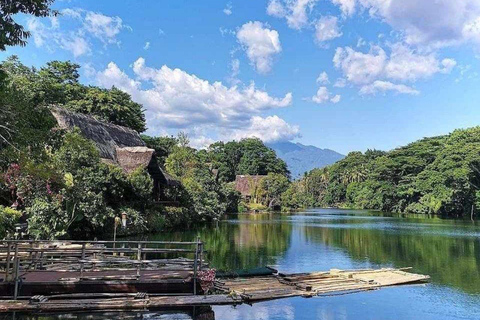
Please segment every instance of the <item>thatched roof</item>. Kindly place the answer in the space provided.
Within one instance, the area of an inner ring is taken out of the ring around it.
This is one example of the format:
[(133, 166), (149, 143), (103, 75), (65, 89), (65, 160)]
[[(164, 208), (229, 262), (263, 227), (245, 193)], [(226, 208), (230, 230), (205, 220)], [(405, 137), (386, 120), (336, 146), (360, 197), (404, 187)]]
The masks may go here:
[(129, 128), (100, 121), (91, 116), (73, 112), (59, 107), (51, 107), (51, 112), (56, 119), (59, 127), (63, 129), (72, 130), (75, 126), (79, 129), (84, 137), (93, 141), (99, 150), (102, 161), (119, 165), (126, 173), (130, 173), (139, 167), (147, 168), (152, 177), (163, 184), (174, 185), (179, 183), (169, 175), (159, 166), (155, 156), (155, 150), (148, 148), (137, 132)]
[(264, 177), (267, 177), (264, 175), (237, 175), (235, 181), (235, 189), (239, 192), (240, 192), (242, 196), (252, 196), (252, 191), (254, 191), (259, 185), (261, 181)]
[(60, 128), (65, 129), (73, 129), (75, 126), (79, 128), (83, 136), (93, 141), (99, 150), (101, 158), (115, 160), (116, 158), (116, 149), (119, 148), (140, 146), (145, 147), (146, 145), (137, 132), (129, 128), (117, 125), (99, 121), (91, 116), (73, 112), (60, 107), (52, 107), (51, 111), (54, 117), (55, 117)]

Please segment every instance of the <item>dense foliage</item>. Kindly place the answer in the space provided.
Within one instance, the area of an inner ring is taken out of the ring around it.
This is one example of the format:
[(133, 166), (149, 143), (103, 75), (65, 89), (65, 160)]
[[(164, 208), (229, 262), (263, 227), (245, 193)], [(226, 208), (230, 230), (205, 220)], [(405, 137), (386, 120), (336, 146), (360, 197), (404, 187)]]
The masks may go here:
[(344, 159), (324, 169), (315, 169), (306, 174), (301, 180), (292, 184), (283, 197), (285, 204), (293, 208), (308, 206), (340, 206), (375, 209), (386, 211), (449, 215), (459, 215), (470, 214), (473, 205), (476, 212), (480, 206), (480, 126), (470, 129), (453, 131), (450, 135), (423, 139), (389, 152), (370, 150), (364, 153), (352, 152)]
[(286, 163), (278, 157), (272, 149), (265, 146), (261, 140), (254, 138), (250, 138), (237, 141), (231, 141), (226, 143), (222, 142), (217, 142), (211, 145), (208, 150), (208, 158), (214, 167), (218, 169), (219, 178), (221, 181), (228, 182), (234, 181), (236, 175), (266, 175), (269, 173), (276, 173), (288, 176), (289, 172)]
[[(100, 120), (128, 127), (140, 132), (145, 131), (146, 127), (144, 114), (141, 105), (133, 102), (128, 94), (114, 87), (107, 89), (79, 84), (79, 65), (69, 62), (53, 61), (38, 70), (34, 68), (30, 68), (22, 64), (16, 56), (11, 56), (0, 65), (0, 69), (7, 74), (8, 78), (3, 84), (6, 89), (13, 91), (27, 103), (25, 107), (30, 109), (48, 105), (61, 105), (73, 111), (92, 115)], [(12, 118), (16, 118), (23, 114), (12, 114)]]

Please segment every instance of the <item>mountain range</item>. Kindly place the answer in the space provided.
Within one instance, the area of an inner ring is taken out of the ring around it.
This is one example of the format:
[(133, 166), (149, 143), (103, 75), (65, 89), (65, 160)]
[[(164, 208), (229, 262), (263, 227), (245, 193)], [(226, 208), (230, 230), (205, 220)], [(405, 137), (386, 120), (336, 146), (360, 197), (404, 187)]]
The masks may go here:
[(266, 145), (276, 151), (278, 157), (279, 157), (286, 162), (291, 173), (291, 177), (294, 179), (301, 177), (304, 173), (315, 168), (321, 168), (334, 163), (344, 158), (345, 156), (335, 151), (328, 149), (323, 149), (313, 146), (304, 145), (300, 143), (284, 142), (269, 143)]

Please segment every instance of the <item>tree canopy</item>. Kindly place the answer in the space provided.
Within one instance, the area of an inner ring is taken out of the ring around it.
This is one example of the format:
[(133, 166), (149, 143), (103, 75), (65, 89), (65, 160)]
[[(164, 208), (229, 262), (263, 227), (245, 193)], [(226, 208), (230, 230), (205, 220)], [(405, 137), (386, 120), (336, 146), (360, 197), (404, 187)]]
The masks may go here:
[(261, 140), (256, 138), (247, 138), (239, 141), (221, 142), (217, 142), (209, 146), (207, 151), (209, 159), (214, 167), (219, 170), (219, 180), (227, 182), (235, 181), (235, 175), (266, 175), (269, 173), (277, 173), (288, 177), (289, 173), (286, 163), (282, 159), (278, 158), (274, 150), (265, 146)]
[(54, 0), (2, 0), (0, 3), (0, 51), (5, 51), (7, 46), (17, 46), (15, 45), (25, 46), (27, 38), (30, 37), (30, 32), (24, 30), (23, 26), (17, 23), (13, 18), (18, 13), (29, 14), (38, 17), (46, 17), (52, 15), (57, 15), (56, 11), (49, 9)]
[(3, 86), (19, 93), (31, 109), (35, 107), (39, 108), (50, 105), (59, 105), (73, 111), (91, 115), (100, 120), (128, 127), (140, 132), (146, 131), (145, 116), (141, 105), (132, 101), (130, 95), (114, 87), (107, 89), (91, 86), (85, 86), (79, 82), (79, 65), (68, 61), (51, 61), (38, 70), (34, 68), (30, 68), (22, 64), (16, 56), (11, 56), (2, 63), (0, 68), (9, 76)]

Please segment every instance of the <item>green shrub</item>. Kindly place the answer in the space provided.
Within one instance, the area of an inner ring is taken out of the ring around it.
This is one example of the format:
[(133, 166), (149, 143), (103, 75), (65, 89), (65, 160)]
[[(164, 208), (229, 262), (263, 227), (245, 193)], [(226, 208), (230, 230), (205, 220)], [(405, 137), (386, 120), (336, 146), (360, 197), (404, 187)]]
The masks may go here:
[(16, 210), (9, 207), (0, 206), (0, 238), (4, 238), (10, 233), (14, 232), (14, 226), (18, 221), (22, 215), (22, 213), (21, 212)]

